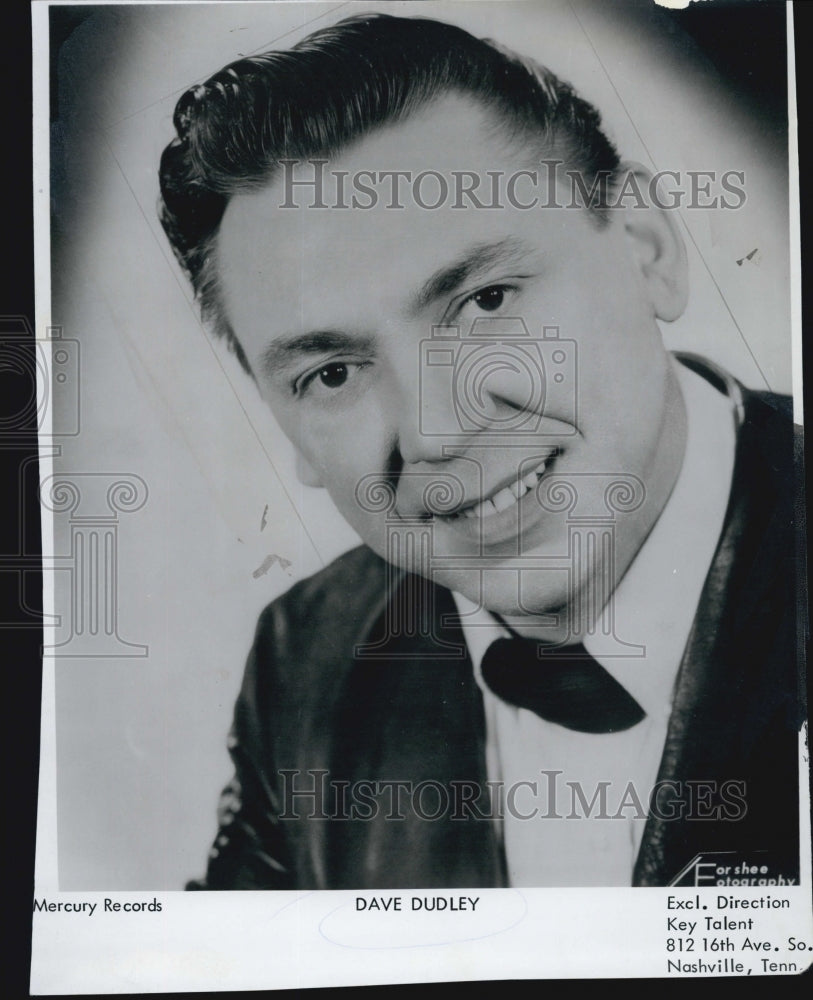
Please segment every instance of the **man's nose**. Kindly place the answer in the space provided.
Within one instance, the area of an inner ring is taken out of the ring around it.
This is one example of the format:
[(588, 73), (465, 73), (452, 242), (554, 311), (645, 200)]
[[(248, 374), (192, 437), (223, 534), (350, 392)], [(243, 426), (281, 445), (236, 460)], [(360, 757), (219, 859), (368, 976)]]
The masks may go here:
[(397, 380), (397, 387), (394, 395), (397, 399), (397, 426), (398, 450), (405, 464), (410, 465), (447, 460), (465, 451), (470, 434), (461, 426), (458, 409), (455, 403), (453, 381), (448, 377), (426, 368), (417, 366), (413, 377), (402, 377)]

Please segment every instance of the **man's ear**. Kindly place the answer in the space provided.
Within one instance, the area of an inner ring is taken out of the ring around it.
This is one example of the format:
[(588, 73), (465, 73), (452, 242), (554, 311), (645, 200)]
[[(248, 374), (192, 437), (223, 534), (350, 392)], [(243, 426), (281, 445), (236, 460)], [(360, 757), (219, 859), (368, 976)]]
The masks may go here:
[(297, 449), (296, 456), (296, 474), (299, 482), (306, 486), (318, 488), (323, 486), (320, 476), (316, 471), (307, 461)]
[(665, 321), (673, 321), (680, 317), (686, 307), (688, 296), (688, 265), (685, 247), (674, 212), (658, 207), (652, 198), (650, 185), (654, 185), (652, 174), (642, 164), (626, 162), (620, 168), (621, 183), (619, 187), (620, 207), (613, 211), (623, 211), (623, 224), (646, 287), (656, 317)]

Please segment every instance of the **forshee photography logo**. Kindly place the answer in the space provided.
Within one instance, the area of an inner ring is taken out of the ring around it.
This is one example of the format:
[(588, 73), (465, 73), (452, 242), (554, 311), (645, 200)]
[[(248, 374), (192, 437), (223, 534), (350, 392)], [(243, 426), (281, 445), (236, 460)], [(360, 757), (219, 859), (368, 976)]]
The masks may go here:
[(684, 887), (743, 887), (791, 886), (799, 884), (798, 869), (790, 871), (787, 865), (779, 861), (768, 851), (749, 852), (712, 852), (697, 854), (675, 877), (668, 885)]

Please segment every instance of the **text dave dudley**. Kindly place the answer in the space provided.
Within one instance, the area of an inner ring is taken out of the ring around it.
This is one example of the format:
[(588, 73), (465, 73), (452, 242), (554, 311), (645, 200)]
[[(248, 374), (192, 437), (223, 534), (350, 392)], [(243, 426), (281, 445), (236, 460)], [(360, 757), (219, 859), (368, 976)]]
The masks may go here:
[(404, 910), (421, 911), (443, 911), (456, 912), (467, 911), (474, 912), (481, 897), (455, 896), (429, 896), (413, 895), (409, 897), (395, 896), (388, 897), (374, 896), (369, 898), (361, 896), (355, 897), (355, 907), (356, 911), (399, 912)]

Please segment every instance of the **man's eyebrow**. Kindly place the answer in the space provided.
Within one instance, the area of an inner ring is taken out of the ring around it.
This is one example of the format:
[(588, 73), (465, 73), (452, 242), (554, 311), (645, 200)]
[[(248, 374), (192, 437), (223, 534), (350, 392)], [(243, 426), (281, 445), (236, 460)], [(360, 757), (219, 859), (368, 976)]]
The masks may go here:
[(435, 272), (421, 287), (412, 299), (412, 309), (417, 312), (429, 305), (438, 298), (450, 294), (471, 277), (495, 266), (517, 263), (525, 259), (533, 250), (527, 242), (515, 237), (508, 237), (497, 242), (475, 244), (462, 252), (457, 259)]
[(280, 337), (274, 340), (261, 354), (259, 360), (259, 369), (262, 375), (269, 379), (276, 377), (300, 360), (303, 356), (351, 350), (357, 353), (369, 350), (371, 345), (370, 337), (355, 337), (345, 333), (334, 331), (314, 331), (306, 333)]

